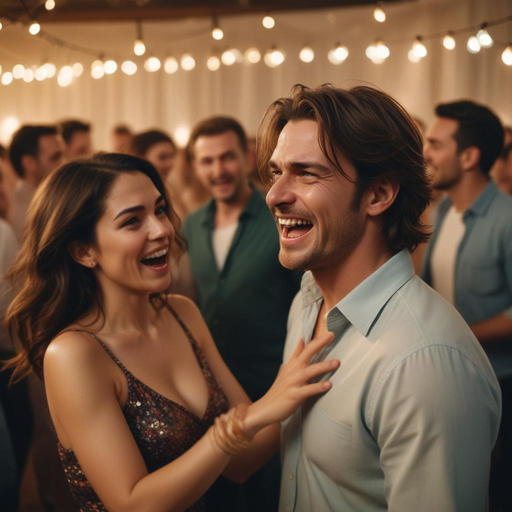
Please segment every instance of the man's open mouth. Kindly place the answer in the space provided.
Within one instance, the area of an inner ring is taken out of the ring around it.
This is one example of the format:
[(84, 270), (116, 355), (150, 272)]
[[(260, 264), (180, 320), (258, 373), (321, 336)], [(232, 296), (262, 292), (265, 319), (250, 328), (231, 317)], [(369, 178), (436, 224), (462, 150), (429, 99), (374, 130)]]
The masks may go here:
[(157, 268), (162, 267), (167, 264), (167, 258), (168, 248), (163, 248), (165, 249), (160, 250), (141, 260), (142, 264), (151, 267)]
[(304, 219), (296, 218), (284, 218), (278, 217), (277, 220), (282, 229), (282, 233), (284, 238), (296, 238), (300, 237), (304, 235), (313, 227), (312, 223)]

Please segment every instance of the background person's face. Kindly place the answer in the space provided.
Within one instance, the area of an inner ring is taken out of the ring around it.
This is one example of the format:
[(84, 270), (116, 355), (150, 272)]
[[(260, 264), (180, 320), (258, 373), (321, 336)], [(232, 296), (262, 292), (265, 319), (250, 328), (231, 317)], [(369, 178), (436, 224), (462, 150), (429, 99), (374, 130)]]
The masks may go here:
[(194, 145), (194, 159), (197, 175), (205, 187), (209, 190), (216, 201), (229, 203), (237, 200), (247, 183), (248, 163), (246, 155), (240, 146), (237, 134), (231, 130), (221, 134), (209, 136), (199, 136)]
[(144, 156), (144, 158), (150, 162), (157, 170), (164, 182), (174, 166), (176, 151), (174, 146), (169, 142), (165, 142), (160, 142), (150, 147)]
[(36, 179), (39, 182), (50, 172), (58, 167), (62, 163), (64, 154), (64, 144), (60, 135), (45, 135), (39, 138), (38, 145), (39, 149), (37, 159), (38, 163), (38, 167)]
[(463, 172), (460, 163), (457, 143), (453, 137), (458, 129), (458, 121), (452, 119), (442, 118), (438, 118), (427, 132), (424, 150), (424, 155), (427, 165), (427, 171), (431, 178), (433, 188), (439, 190), (447, 190), (457, 184), (462, 177)]
[(66, 156), (68, 160), (72, 160), (82, 158), (89, 156), (92, 152), (92, 143), (91, 136), (90, 132), (82, 131), (77, 131), (72, 136), (69, 144), (66, 149)]

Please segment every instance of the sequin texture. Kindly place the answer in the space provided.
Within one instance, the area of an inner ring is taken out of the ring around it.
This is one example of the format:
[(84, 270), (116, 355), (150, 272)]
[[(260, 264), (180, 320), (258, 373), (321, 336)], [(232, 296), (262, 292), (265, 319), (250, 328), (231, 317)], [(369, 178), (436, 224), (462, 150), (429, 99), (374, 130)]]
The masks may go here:
[[(214, 377), (200, 348), (189, 330), (174, 310), (168, 307), (187, 334), (207, 382), (209, 395), (207, 407), (202, 419), (181, 405), (165, 397), (147, 386), (131, 374), (99, 338), (92, 333), (85, 331), (97, 340), (126, 375), (128, 387), (128, 398), (123, 410), (124, 416), (142, 455), (149, 473), (157, 470), (180, 456), (196, 443), (213, 423), (215, 417), (228, 410), (229, 404), (226, 396)], [(87, 480), (73, 451), (64, 449), (58, 442), (58, 450), (72, 494), (83, 512), (103, 512), (107, 510)], [(204, 510), (204, 501), (202, 498), (187, 510), (197, 512)]]

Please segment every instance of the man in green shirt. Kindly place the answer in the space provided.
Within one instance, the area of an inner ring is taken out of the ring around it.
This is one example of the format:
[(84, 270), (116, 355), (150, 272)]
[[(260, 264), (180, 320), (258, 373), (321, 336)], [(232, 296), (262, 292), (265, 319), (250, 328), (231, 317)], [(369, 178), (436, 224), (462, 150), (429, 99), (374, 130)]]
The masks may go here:
[[(211, 331), (220, 353), (228, 366), (252, 400), (257, 400), (269, 389), (279, 369), (286, 333), (287, 316), (292, 301), (299, 288), (301, 273), (287, 270), (278, 262), (279, 240), (274, 220), (262, 196), (251, 185), (248, 178), (247, 140), (243, 128), (233, 118), (215, 117), (201, 122), (192, 132), (189, 147), (197, 176), (210, 191), (213, 198), (206, 206), (191, 214), (186, 220), (183, 231), (189, 247), (189, 254), (201, 311)], [(244, 484), (247, 492), (236, 491), (238, 497), (233, 502), (233, 510), (277, 510), (279, 486), (279, 468), (276, 460), (273, 465), (263, 469), (263, 480), (257, 474)], [(223, 503), (218, 510), (230, 510), (225, 501), (228, 493), (224, 489), (222, 493)], [(208, 511), (213, 508), (210, 500)]]

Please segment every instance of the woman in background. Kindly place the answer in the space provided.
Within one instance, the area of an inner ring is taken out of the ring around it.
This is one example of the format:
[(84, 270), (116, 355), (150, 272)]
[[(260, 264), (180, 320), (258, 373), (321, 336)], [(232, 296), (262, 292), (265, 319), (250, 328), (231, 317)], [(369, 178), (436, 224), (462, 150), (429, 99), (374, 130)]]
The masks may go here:
[(185, 297), (164, 295), (170, 284), (169, 258), (183, 246), (174, 212), (168, 202), (166, 189), (154, 167), (144, 160), (126, 155), (107, 154), (72, 162), (54, 171), (39, 188), (30, 207), (25, 239), (10, 275), (20, 288), (6, 315), (7, 328), (18, 347), (18, 355), (8, 363), (17, 379), (33, 370), (45, 380), (49, 406), (59, 441), (59, 451), (71, 489), (82, 510), (203, 510), (201, 496), (220, 474), (241, 482), (273, 455), (279, 443), (279, 422), (289, 417), (304, 399), (330, 389), (330, 382), (308, 382), (338, 368), (338, 361), (309, 364), (313, 355), (332, 341), (331, 333), (299, 347), (281, 370), (271, 390), (253, 405), (221, 359), (197, 307)]

